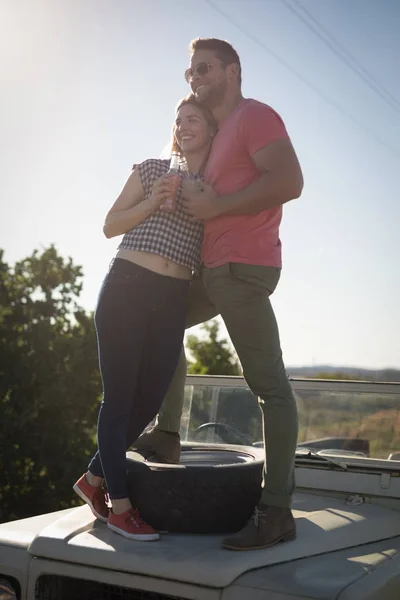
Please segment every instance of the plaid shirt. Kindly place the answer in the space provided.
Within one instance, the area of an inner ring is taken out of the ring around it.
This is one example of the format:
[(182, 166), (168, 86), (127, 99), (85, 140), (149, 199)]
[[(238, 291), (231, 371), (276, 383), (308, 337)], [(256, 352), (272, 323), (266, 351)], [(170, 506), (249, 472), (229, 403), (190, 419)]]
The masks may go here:
[[(181, 185), (178, 191), (177, 208), (175, 212), (169, 212), (160, 210), (147, 218), (133, 229), (124, 235), (119, 248), (149, 252), (157, 254), (197, 272), (200, 267), (200, 253), (203, 234), (203, 224), (191, 222), (182, 209)], [(150, 196), (154, 181), (168, 171), (170, 160), (148, 159), (138, 165), (134, 164), (133, 168), (138, 168), (145, 194), (144, 199)]]

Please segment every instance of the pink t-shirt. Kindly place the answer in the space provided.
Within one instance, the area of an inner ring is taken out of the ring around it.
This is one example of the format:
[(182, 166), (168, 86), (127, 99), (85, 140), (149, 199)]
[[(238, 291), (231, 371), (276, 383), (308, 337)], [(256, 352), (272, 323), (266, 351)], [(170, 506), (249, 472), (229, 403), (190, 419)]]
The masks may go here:
[[(252, 160), (252, 155), (275, 140), (289, 137), (281, 117), (271, 107), (252, 99), (244, 99), (238, 106), (220, 125), (218, 133), (214, 140), (205, 175), (206, 182), (210, 184), (218, 195), (230, 194), (245, 188), (261, 175)], [(232, 215), (218, 217), (205, 222), (202, 249), (202, 260), (206, 267), (215, 267), (232, 262), (281, 267), (281, 242), (279, 238), (279, 228), (282, 216), (282, 205), (256, 214)]]

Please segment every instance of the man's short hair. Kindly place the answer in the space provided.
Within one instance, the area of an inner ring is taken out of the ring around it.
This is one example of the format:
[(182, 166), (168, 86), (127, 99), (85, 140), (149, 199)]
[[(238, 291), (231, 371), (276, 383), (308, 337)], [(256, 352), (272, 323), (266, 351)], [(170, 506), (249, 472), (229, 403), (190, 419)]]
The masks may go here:
[(242, 81), (240, 59), (238, 54), (231, 44), (226, 41), (215, 38), (196, 38), (190, 42), (189, 50), (192, 54), (198, 50), (209, 50), (213, 51), (219, 60), (226, 65), (234, 63), (238, 64), (238, 82), (240, 86)]

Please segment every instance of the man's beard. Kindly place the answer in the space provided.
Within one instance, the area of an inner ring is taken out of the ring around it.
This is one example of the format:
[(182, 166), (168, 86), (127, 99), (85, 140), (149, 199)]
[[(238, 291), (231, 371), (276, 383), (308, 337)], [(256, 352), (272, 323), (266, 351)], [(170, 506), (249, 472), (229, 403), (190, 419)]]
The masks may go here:
[(226, 91), (226, 86), (225, 82), (222, 82), (215, 86), (216, 87), (209, 88), (208, 92), (203, 98), (198, 100), (202, 104), (211, 110), (212, 110), (219, 106), (223, 103), (225, 97)]

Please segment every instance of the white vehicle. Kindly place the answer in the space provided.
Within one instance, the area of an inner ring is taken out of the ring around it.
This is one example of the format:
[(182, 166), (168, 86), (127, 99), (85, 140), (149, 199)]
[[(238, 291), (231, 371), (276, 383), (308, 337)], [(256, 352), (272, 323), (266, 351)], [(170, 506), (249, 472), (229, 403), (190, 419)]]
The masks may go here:
[(227, 532), (242, 526), (251, 513), (259, 497), (263, 454), (260, 417), (256, 400), (242, 378), (188, 376), (185, 407), (182, 423), (182, 459), (179, 465), (156, 464), (135, 453), (126, 454), (132, 497), (146, 519), (164, 532), (157, 543), (142, 543), (124, 539), (95, 519), (87, 505), (0, 525), (0, 600), (382, 600), (400, 600), (400, 384), (391, 384), (320, 380), (293, 380), (300, 418), (299, 446), (296, 461), (297, 490), (293, 504), (298, 534), (297, 539), (265, 550), (234, 552), (221, 549), (220, 542)]

